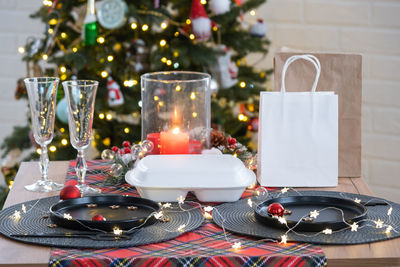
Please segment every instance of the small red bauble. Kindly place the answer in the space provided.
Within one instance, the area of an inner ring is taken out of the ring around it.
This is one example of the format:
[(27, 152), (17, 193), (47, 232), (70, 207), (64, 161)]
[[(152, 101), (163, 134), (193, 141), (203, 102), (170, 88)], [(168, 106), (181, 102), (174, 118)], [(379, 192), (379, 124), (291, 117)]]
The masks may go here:
[(125, 147), (124, 149), (124, 153), (127, 154), (131, 153), (131, 149), (129, 147)]
[(272, 215), (273, 216), (278, 216), (280, 217), (284, 215), (284, 207), (279, 203), (273, 203), (268, 206), (268, 214)]
[(119, 148), (116, 146), (114, 146), (110, 149), (114, 152), (118, 152)]
[(73, 179), (69, 180), (65, 183), (64, 187), (65, 186), (76, 186), (78, 183), (78, 181)]
[(81, 193), (79, 189), (76, 186), (72, 185), (68, 185), (63, 188), (60, 193), (60, 198), (61, 200), (65, 200), (70, 199), (77, 198), (81, 197)]
[(231, 137), (228, 138), (228, 143), (231, 145), (235, 145), (236, 143), (236, 139)]
[(123, 147), (126, 147), (124, 148), (129, 147), (131, 146), (129, 141), (125, 141), (122, 143)]
[(92, 221), (106, 221), (106, 218), (99, 214), (97, 214), (92, 217)]

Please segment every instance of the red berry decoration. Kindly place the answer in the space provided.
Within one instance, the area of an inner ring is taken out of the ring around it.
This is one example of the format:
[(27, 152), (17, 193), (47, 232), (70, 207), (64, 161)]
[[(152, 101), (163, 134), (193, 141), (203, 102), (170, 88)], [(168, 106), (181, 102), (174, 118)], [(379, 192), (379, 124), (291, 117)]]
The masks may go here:
[(125, 147), (126, 148), (131, 146), (129, 141), (125, 141), (122, 143), (123, 147)]
[(277, 202), (273, 203), (268, 206), (268, 210), (267, 210), (269, 215), (275, 216), (279, 216), (280, 217), (284, 215), (284, 207), (279, 203), (275, 203)]
[(67, 182), (66, 181), (64, 186), (75, 186), (79, 183), (77, 182), (79, 181), (73, 179), (69, 180)]
[(124, 153), (127, 154), (131, 153), (131, 149), (129, 147), (125, 147), (124, 149)]
[(116, 146), (114, 146), (110, 149), (114, 152), (118, 152), (119, 148)]
[(234, 145), (236, 144), (236, 139), (231, 137), (228, 138), (228, 143), (233, 146)]
[(81, 196), (81, 193), (79, 189), (76, 186), (72, 185), (68, 185), (63, 188), (60, 193), (60, 199), (63, 200), (78, 198), (82, 197)]
[(106, 221), (106, 218), (101, 215), (102, 214), (97, 214), (92, 217), (92, 221)]

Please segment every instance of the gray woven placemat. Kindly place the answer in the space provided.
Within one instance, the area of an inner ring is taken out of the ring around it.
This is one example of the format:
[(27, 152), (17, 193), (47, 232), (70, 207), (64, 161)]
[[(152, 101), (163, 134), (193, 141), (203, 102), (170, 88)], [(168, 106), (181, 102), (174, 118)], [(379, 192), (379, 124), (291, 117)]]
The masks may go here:
[[(86, 238), (71, 238), (59, 237), (61, 238), (30, 237), (16, 238), (9, 235), (20, 233), (50, 233), (71, 232), (73, 231), (59, 227), (50, 229), (47, 225), (52, 223), (49, 218), (42, 218), (48, 213), (50, 206), (59, 201), (59, 197), (51, 197), (22, 203), (12, 206), (0, 211), (0, 233), (7, 237), (21, 242), (47, 246), (56, 247), (83, 248), (104, 248), (127, 247), (156, 243), (172, 239), (186, 232), (189, 232), (199, 227), (204, 220), (203, 215), (199, 209), (194, 209), (184, 212), (172, 212), (177, 209), (163, 210), (163, 214), (170, 219), (168, 222), (157, 222), (152, 225), (144, 227), (135, 232), (132, 239), (128, 240), (96, 241)], [(21, 220), (13, 220), (14, 211), (19, 211), (21, 215)], [(194, 208), (185, 204), (181, 206), (185, 209)], [(185, 225), (182, 231), (176, 231), (181, 225)], [(27, 213), (23, 212), (22, 204), (26, 207)]]
[[(277, 240), (281, 240), (281, 236), (285, 233), (285, 230), (274, 228), (260, 222), (255, 218), (254, 211), (248, 204), (247, 199), (243, 199), (233, 203), (226, 203), (214, 208), (213, 217), (214, 222), (220, 226), (224, 226), (226, 230), (241, 234), (263, 238), (268, 238)], [(316, 233), (300, 233), (298, 234), (291, 232), (287, 234), (288, 241), (294, 241), (318, 244), (343, 245), (358, 244), (375, 242), (399, 237), (400, 233), (396, 233), (392, 230), (389, 234), (385, 233), (386, 227), (380, 228), (376, 228), (374, 222), (366, 222), (355, 231), (348, 229), (328, 235), (321, 233), (317, 235), (310, 236)], [(390, 218), (387, 214), (389, 206), (367, 206), (367, 219), (376, 221), (379, 219), (396, 229), (400, 229), (400, 204), (388, 201), (392, 206), (392, 212)], [(323, 191), (300, 191), (301, 195), (312, 196), (320, 196), (345, 197), (353, 199), (358, 198), (363, 202), (373, 199), (383, 199), (370, 196), (346, 193)], [(288, 192), (286, 196), (299, 195), (295, 192)], [(306, 234), (307, 236), (301, 235)]]

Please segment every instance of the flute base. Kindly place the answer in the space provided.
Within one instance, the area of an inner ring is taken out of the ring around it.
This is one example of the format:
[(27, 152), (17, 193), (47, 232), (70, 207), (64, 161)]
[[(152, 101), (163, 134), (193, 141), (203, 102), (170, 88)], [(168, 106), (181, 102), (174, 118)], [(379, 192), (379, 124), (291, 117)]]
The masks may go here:
[(81, 192), (82, 196), (88, 195), (99, 194), (101, 193), (101, 189), (97, 188), (94, 188), (89, 186), (85, 184), (81, 184), (79, 185), (80, 184), (76, 185)]
[(54, 182), (50, 180), (38, 180), (38, 181), (32, 184), (28, 185), (25, 186), (25, 189), (29, 191), (38, 192), (47, 192), (58, 191), (62, 189), (64, 185), (59, 183)]

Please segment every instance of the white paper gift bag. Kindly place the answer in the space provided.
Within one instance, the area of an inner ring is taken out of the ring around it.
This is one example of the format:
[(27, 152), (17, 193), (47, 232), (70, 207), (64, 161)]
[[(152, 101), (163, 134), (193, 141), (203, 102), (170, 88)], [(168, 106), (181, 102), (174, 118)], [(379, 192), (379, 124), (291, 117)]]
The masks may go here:
[[(294, 187), (337, 186), (338, 180), (338, 97), (333, 91), (316, 92), (317, 85), (321, 70), (320, 61), (312, 55), (297, 55), (289, 58), (283, 67), (281, 92), (261, 92), (258, 147), (258, 181), (262, 186)], [(306, 60), (315, 65), (316, 73), (315, 80), (311, 91), (299, 92), (287, 92), (285, 86), (285, 73), (292, 62), (299, 59)]]

